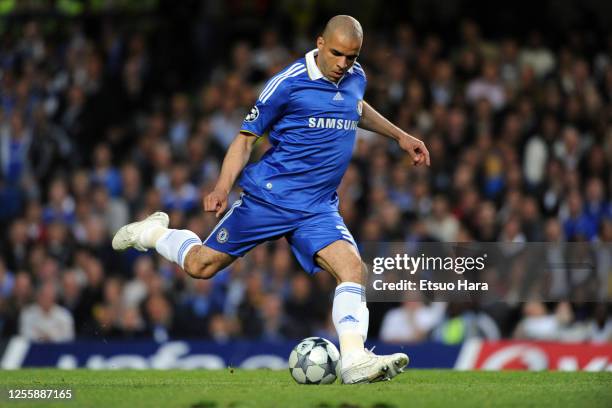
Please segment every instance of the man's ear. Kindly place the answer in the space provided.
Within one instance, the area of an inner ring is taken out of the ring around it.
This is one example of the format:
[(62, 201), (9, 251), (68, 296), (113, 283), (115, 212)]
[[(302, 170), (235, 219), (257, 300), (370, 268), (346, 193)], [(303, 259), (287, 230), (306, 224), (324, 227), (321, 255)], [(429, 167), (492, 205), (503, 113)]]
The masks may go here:
[(324, 45), (324, 40), (322, 36), (319, 36), (317, 39), (317, 47), (319, 51), (321, 51)]

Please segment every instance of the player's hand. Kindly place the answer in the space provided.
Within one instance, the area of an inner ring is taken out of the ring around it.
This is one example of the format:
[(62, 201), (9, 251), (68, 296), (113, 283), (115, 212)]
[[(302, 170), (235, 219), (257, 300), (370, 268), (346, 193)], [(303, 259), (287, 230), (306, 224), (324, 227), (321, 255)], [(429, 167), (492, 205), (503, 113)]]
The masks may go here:
[(227, 204), (228, 194), (224, 191), (220, 189), (216, 188), (204, 198), (203, 202), (204, 210), (210, 212), (215, 212), (215, 216), (218, 218), (225, 210), (227, 208)]
[(420, 140), (408, 134), (404, 134), (404, 136), (398, 142), (400, 147), (410, 155), (412, 159), (415, 166), (419, 166), (424, 164), (430, 167), (430, 156), (428, 151), (424, 143)]

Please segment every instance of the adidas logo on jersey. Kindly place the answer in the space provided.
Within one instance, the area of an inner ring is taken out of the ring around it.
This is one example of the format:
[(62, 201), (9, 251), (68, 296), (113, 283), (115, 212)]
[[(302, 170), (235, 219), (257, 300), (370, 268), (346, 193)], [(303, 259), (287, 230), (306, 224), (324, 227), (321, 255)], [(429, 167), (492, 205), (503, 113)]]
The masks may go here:
[(344, 99), (339, 91), (338, 91), (333, 98), (334, 101), (337, 101), (344, 100)]

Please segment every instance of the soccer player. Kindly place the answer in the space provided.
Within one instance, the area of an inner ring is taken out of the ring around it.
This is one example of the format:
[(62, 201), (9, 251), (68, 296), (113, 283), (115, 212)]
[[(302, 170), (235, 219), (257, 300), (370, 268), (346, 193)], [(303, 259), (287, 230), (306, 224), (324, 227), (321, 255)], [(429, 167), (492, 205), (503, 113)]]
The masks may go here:
[(317, 41), (317, 47), (269, 80), (226, 153), (218, 181), (213, 191), (204, 198), (204, 210), (214, 212), (218, 218), (226, 209), (228, 194), (249, 159), (255, 141), (267, 131), (272, 146), (259, 162), (245, 168), (240, 181), (243, 193), (203, 242), (195, 233), (187, 230), (168, 229), (169, 218), (164, 212), (156, 212), (144, 220), (126, 225), (119, 230), (113, 240), (113, 249), (121, 250), (131, 247), (143, 251), (152, 247), (165, 258), (176, 263), (194, 278), (207, 279), (262, 242), (285, 237), (302, 267), (311, 274), (323, 269), (332, 274), (338, 282), (333, 303), (333, 321), (339, 337), (341, 356), (341, 378), (344, 383), (373, 382), (393, 378), (408, 364), (408, 357), (402, 353), (380, 357), (364, 348), (368, 327), (369, 314), (365, 301), (363, 265), (354, 240), (338, 211), (338, 198), (336, 190), (350, 161), (358, 126), (394, 139), (411, 157), (415, 165), (429, 165), (429, 154), (423, 142), (404, 132), (382, 116), (363, 99), (367, 81), (364, 71), (357, 61), (362, 44), (363, 35), (360, 23), (350, 16), (340, 15), (332, 18)]

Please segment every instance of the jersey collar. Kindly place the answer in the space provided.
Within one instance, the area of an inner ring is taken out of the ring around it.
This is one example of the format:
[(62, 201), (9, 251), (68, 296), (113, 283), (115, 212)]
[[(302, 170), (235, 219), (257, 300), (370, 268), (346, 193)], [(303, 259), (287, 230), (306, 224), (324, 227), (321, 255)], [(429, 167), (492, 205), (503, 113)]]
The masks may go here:
[[(305, 58), (308, 74), (310, 79), (314, 81), (322, 78), (327, 80), (321, 72), (316, 63), (315, 57), (318, 53), (318, 49), (316, 48), (305, 54)], [(353, 70), (353, 66), (347, 71), (352, 74)], [(343, 77), (337, 82), (339, 83), (344, 77)]]

